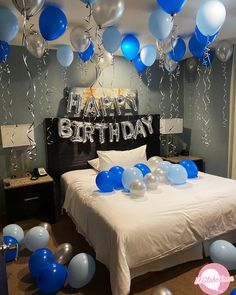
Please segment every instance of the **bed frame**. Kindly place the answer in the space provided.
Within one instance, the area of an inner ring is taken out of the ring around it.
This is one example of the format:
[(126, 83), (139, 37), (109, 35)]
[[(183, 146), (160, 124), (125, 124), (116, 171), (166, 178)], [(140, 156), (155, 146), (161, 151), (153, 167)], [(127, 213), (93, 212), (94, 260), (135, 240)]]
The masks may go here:
[[(47, 144), (47, 169), (50, 175), (55, 179), (59, 179), (62, 174), (69, 171), (81, 169), (88, 169), (90, 166), (87, 161), (97, 157), (97, 150), (127, 150), (136, 148), (147, 143), (147, 157), (149, 158), (156, 155), (160, 155), (160, 135), (159, 131), (160, 127), (160, 115), (153, 115), (153, 124), (154, 134), (150, 135), (148, 134), (146, 138), (138, 137), (137, 140), (125, 140), (121, 138), (119, 142), (110, 143), (108, 140), (105, 144), (100, 144), (99, 139), (97, 135), (94, 136), (94, 143), (89, 142), (85, 144), (81, 143), (73, 143), (68, 139), (63, 139), (58, 136), (58, 118), (50, 119), (52, 118), (45, 119), (45, 123), (47, 142), (52, 142), (51, 144)], [(116, 122), (126, 121), (128, 120), (132, 122), (147, 115), (134, 115), (130, 116), (123, 116), (115, 117)], [(105, 117), (103, 120), (104, 123), (114, 122), (114, 117)], [(100, 122), (102, 118), (98, 119), (90, 121), (96, 122)], [(79, 118), (70, 118), (74, 120), (82, 120)], [(84, 120), (89, 121), (89, 118)]]

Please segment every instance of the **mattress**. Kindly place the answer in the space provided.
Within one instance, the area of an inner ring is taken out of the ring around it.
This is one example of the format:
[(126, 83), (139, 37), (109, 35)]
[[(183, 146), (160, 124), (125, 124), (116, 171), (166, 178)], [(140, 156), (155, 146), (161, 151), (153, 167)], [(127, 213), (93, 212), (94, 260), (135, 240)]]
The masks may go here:
[(75, 222), (78, 232), (84, 235), (87, 240), (96, 252), (96, 258), (107, 266), (110, 272), (111, 287), (113, 295), (129, 295), (131, 279), (131, 270), (141, 269), (146, 265), (153, 265), (179, 253), (187, 253), (191, 248), (200, 249), (203, 243), (223, 234), (228, 233), (236, 228), (236, 181), (202, 173), (196, 179), (188, 180), (187, 185), (177, 186), (162, 183), (156, 192), (147, 192), (144, 198), (134, 200), (129, 194), (119, 191), (107, 194), (97, 191), (95, 180), (97, 173), (93, 169), (66, 172), (61, 179), (65, 192), (65, 199), (64, 208)]

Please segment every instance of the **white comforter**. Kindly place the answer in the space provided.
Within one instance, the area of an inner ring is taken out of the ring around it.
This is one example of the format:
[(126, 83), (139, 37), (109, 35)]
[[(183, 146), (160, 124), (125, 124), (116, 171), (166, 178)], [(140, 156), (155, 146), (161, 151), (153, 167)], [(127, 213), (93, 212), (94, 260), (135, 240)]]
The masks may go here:
[(191, 247), (203, 241), (236, 229), (236, 181), (201, 173), (198, 179), (190, 180), (183, 186), (173, 186), (166, 184), (161, 184), (157, 192), (147, 192), (144, 199), (134, 200), (129, 195), (122, 192), (115, 192), (111, 194), (102, 194), (97, 191), (95, 183), (96, 172), (91, 169), (69, 172), (61, 176), (66, 192), (64, 207), (76, 223), (78, 231), (83, 234), (95, 250), (97, 259), (106, 265), (110, 271), (111, 286), (113, 295), (125, 295), (129, 294), (131, 280), (130, 275), (130, 269), (135, 268)]

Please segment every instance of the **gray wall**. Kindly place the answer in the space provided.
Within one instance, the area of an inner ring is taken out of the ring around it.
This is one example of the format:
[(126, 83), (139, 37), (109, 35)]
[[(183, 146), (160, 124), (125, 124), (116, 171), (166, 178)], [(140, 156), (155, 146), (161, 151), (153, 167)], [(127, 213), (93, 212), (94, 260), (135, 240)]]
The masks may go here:
[[(31, 168), (41, 166), (46, 166), (46, 156), (45, 151), (46, 143), (43, 125), (44, 118), (48, 117), (65, 116), (65, 99), (63, 99), (63, 93), (65, 86), (72, 87), (89, 87), (95, 82), (94, 86), (99, 87), (119, 87), (137, 89), (139, 97), (139, 114), (160, 113), (159, 105), (161, 100), (161, 96), (159, 86), (161, 78), (163, 74), (156, 63), (151, 69), (150, 74), (143, 74), (140, 78), (132, 64), (128, 62), (122, 57), (115, 58), (115, 65), (107, 68), (96, 82), (96, 73), (94, 64), (90, 63), (81, 65), (76, 57), (72, 65), (67, 72), (67, 86), (64, 77), (65, 77), (63, 68), (57, 62), (55, 50), (50, 50), (47, 59), (47, 63), (45, 67), (43, 62), (34, 58), (29, 55), (27, 61), (32, 73), (35, 84), (37, 89), (35, 103), (35, 123), (36, 125), (35, 134), (38, 151), (36, 161), (31, 163)], [(32, 118), (27, 108), (26, 93), (29, 85), (29, 81), (25, 67), (22, 58), (22, 53), (26, 51), (21, 47), (12, 46), (12, 51), (8, 61), (11, 72), (9, 75), (4, 75), (5, 79), (10, 77), (11, 80), (10, 89), (13, 101), (12, 112), (15, 122), (19, 124), (32, 122)], [(165, 71), (164, 79), (162, 84), (162, 88), (166, 95), (161, 111), (165, 110), (167, 118), (171, 113), (174, 117), (177, 111), (171, 110), (170, 91), (170, 81), (168, 73)], [(180, 116), (183, 117), (183, 96), (184, 92), (183, 87), (183, 83), (184, 71), (180, 70), (180, 75), (177, 80), (173, 80), (173, 99), (177, 92), (178, 82), (180, 87), (179, 96), (179, 108)], [(9, 175), (9, 151), (0, 148), (0, 180)], [(2, 107), (0, 109), (0, 126), (4, 123), (11, 124), (10, 118), (6, 123), (4, 119), (5, 115)], [(47, 89), (44, 77), (48, 69), (48, 75), (47, 84), (51, 94), (46, 99), (45, 94)], [(0, 188), (0, 195), (3, 196), (3, 192)], [(152, 80), (148, 88), (148, 80)], [(0, 87), (0, 101), (1, 99), (1, 89)], [(8, 100), (7, 95), (4, 99)]]
[[(229, 117), (230, 83), (231, 77), (232, 59), (227, 62), (226, 67), (226, 75), (227, 79), (226, 83), (227, 99), (225, 113), (227, 121), (224, 128), (223, 123), (223, 116), (222, 112), (224, 104), (223, 98), (224, 94), (224, 81), (221, 62), (216, 58), (215, 58), (210, 76), (210, 87), (209, 91), (210, 103), (208, 107), (208, 113), (206, 113), (203, 99), (205, 91), (204, 80), (208, 88), (209, 84), (203, 67), (201, 67), (200, 78), (200, 83), (198, 83), (199, 77), (197, 70), (190, 74), (185, 63), (184, 94), (184, 124), (185, 128), (184, 139), (190, 149), (190, 153), (201, 157), (205, 160), (206, 166), (206, 172), (217, 175), (227, 177), (228, 146), (229, 132)], [(202, 130), (205, 126), (202, 116), (209, 119), (209, 126), (208, 137), (210, 141), (209, 146), (205, 145), (202, 137), (204, 134)]]

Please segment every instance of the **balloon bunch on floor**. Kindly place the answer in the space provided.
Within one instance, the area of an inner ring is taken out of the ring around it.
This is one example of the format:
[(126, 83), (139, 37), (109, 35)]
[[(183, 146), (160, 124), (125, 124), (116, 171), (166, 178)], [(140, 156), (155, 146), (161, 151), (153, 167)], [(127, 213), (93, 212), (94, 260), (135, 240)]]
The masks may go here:
[[(4, 243), (7, 245), (18, 244), (18, 253), (20, 253), (20, 248), (23, 242), (26, 249), (33, 252), (29, 260), (29, 270), (32, 277), (35, 281), (40, 291), (47, 293), (55, 293), (65, 286), (66, 282), (73, 288), (81, 288), (89, 283), (92, 279), (95, 273), (96, 266), (93, 257), (85, 253), (80, 253), (73, 257), (73, 248), (71, 244), (67, 243), (59, 245), (54, 254), (50, 249), (46, 248), (50, 237), (49, 233), (51, 232), (51, 225), (47, 223), (41, 223), (40, 225), (32, 228), (25, 235), (23, 230), (18, 224), (11, 224), (4, 227), (3, 231)], [(10, 262), (14, 260), (17, 254), (16, 251), (8, 251), (4, 254), (6, 262)], [(68, 267), (64, 266), (68, 263)]]
[(198, 168), (194, 162), (190, 160), (184, 160), (177, 164), (172, 164), (167, 161), (163, 161), (161, 157), (156, 156), (151, 158), (145, 163), (138, 163), (133, 167), (126, 169), (120, 166), (116, 166), (112, 167), (109, 171), (102, 171), (97, 175), (96, 180), (96, 184), (98, 188), (101, 192), (110, 193), (116, 190), (123, 190), (129, 193), (134, 197), (143, 197), (146, 191), (157, 191), (160, 183), (169, 183), (173, 185), (182, 185), (186, 184), (188, 178), (198, 178)]

